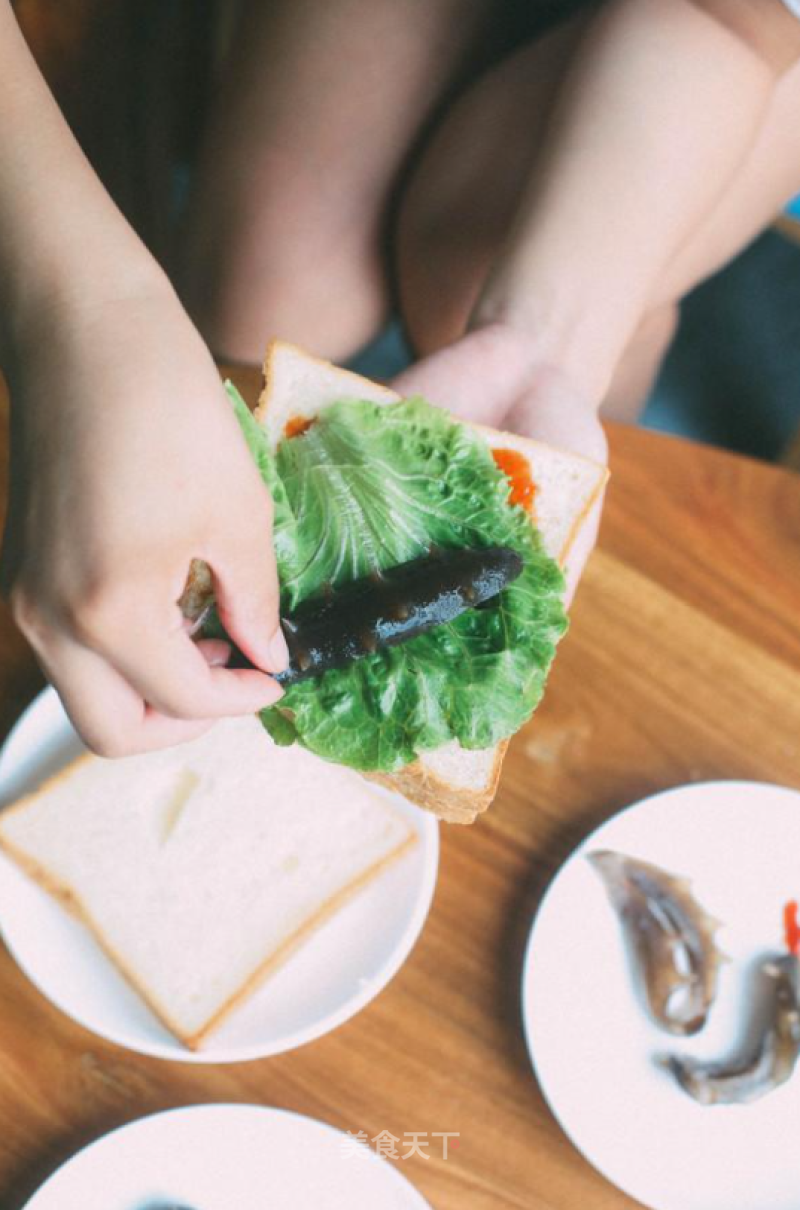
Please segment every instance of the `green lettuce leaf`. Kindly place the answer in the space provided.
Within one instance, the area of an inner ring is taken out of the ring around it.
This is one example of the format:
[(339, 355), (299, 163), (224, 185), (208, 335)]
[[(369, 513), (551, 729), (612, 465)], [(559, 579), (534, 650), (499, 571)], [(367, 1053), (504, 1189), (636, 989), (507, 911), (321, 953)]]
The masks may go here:
[(523, 574), (494, 601), (413, 639), (289, 688), (278, 705), (262, 712), (262, 721), (277, 743), (299, 742), (322, 757), (363, 770), (395, 771), (423, 752), (455, 739), (465, 748), (487, 748), (517, 731), (539, 702), (557, 641), (566, 629), (562, 573), (545, 552), (523, 509), (508, 504), (508, 483), (481, 439), (438, 409), (414, 398), (385, 408), (365, 401), (343, 401), (330, 406), (304, 435), (283, 441), (273, 457), (263, 431), (239, 399), (233, 403), (251, 450), (275, 502), (275, 543), (284, 612), (318, 592), (425, 554), (432, 544), (444, 547), (506, 545), (518, 551), (524, 560)]
[(294, 575), (303, 560), (303, 552), (301, 538), (286, 490), (279, 475), (265, 432), (252, 414), (233, 383), (226, 381), (225, 388), (233, 406), (235, 414), (255, 463), (271, 495), (273, 503), (273, 539), (280, 576)]

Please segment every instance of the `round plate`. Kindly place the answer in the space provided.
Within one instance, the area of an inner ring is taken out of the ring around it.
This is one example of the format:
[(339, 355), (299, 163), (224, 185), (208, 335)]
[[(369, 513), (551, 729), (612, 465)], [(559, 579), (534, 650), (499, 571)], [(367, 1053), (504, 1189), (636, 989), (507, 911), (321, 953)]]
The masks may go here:
[(141, 1119), (106, 1135), (77, 1154), (46, 1181), (23, 1210), (154, 1210), (322, 1210), (430, 1210), (429, 1206), (402, 1175), (365, 1145), (352, 1142), (345, 1134), (321, 1122), (278, 1109), (232, 1104), (196, 1106), (169, 1111)]
[[(737, 782), (689, 785), (657, 795), (622, 812), (593, 833), (564, 864), (543, 898), (529, 941), (523, 979), (523, 1014), (528, 1045), (542, 1091), (572, 1143), (613, 1183), (654, 1210), (796, 1210), (800, 1204), (800, 1169), (794, 1141), (800, 1117), (800, 1068), (787, 1084), (750, 1105), (703, 1107), (690, 1098), (656, 1060), (670, 1053), (722, 1060), (736, 1053), (748, 1034), (747, 979), (767, 952), (783, 952), (782, 908), (789, 899), (800, 899), (800, 793), (776, 786)], [(724, 922), (716, 941), (732, 961), (723, 964), (716, 1001), (702, 1033), (686, 1040), (669, 1035), (649, 1019), (634, 986), (619, 920), (586, 854), (599, 849), (617, 850), (691, 879), (693, 895), (711, 915)]]
[[(389, 793), (392, 803), (416, 829), (420, 843), (332, 917), (195, 1053), (187, 1050), (167, 1032), (118, 972), (87, 930), (0, 853), (0, 926), (11, 954), (40, 991), (65, 1013), (95, 1033), (132, 1050), (173, 1060), (204, 1063), (241, 1061), (281, 1053), (322, 1036), (358, 1012), (389, 983), (411, 951), (430, 909), (438, 867), (438, 824), (434, 816)], [(53, 689), (45, 690), (19, 720), (0, 754), (0, 805), (9, 803), (83, 750)]]

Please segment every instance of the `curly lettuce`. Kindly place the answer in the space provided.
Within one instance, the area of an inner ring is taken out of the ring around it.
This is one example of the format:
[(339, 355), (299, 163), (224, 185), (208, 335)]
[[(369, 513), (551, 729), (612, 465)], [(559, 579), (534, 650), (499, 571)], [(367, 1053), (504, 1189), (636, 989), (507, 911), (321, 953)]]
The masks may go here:
[(509, 485), (482, 439), (444, 412), (414, 398), (385, 408), (367, 401), (342, 401), (329, 406), (303, 435), (283, 440), (273, 455), (264, 433), (232, 386), (227, 386), (248, 445), (274, 500), (276, 554), (284, 612), (289, 612), (309, 596), (425, 554), (431, 546), (450, 547), (501, 545), (513, 548), (523, 557), (523, 574), (492, 601), (407, 642), (289, 687), (279, 703), (260, 714), (265, 727), (279, 744), (300, 743), (324, 758), (362, 770), (396, 771), (422, 753), (455, 739), (467, 749), (489, 748), (517, 731), (539, 703), (557, 642), (566, 629), (563, 574), (546, 552), (524, 509), (508, 503)]

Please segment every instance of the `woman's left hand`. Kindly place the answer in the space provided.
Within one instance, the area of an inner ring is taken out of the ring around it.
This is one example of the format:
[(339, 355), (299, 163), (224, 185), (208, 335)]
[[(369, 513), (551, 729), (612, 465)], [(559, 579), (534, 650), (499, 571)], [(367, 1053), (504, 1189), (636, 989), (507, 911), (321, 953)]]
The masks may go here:
[[(541, 361), (536, 354), (534, 341), (523, 332), (497, 322), (471, 331), (459, 340), (411, 366), (396, 378), (391, 386), (404, 396), (420, 395), (465, 420), (511, 432), (515, 432), (605, 464), (607, 460), (607, 442), (596, 411), (559, 367)], [(602, 509), (601, 496), (579, 534), (567, 560), (568, 600), (572, 597), (596, 538)]]

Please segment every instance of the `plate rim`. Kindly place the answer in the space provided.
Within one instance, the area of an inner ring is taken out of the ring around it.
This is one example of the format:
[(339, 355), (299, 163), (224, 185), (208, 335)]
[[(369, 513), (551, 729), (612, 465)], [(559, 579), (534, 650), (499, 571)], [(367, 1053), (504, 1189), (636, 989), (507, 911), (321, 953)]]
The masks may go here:
[[(90, 1153), (101, 1150), (106, 1146), (111, 1146), (122, 1136), (165, 1119), (173, 1120), (234, 1111), (239, 1114), (267, 1119), (290, 1119), (306, 1128), (310, 1127), (341, 1138), (347, 1137), (345, 1131), (329, 1122), (283, 1107), (250, 1102), (223, 1102), (211, 1101), (171, 1107), (142, 1115), (104, 1132), (81, 1147), (57, 1166), (22, 1206), (20, 1210), (37, 1210), (37, 1200), (42, 1196), (51, 1194), (57, 1181), (63, 1178), (69, 1168), (79, 1161), (91, 1160)], [(408, 1210), (434, 1210), (410, 1179), (367, 1147), (364, 1153), (395, 1182), (397, 1190), (417, 1199), (417, 1205)]]
[[(213, 1041), (200, 1050), (190, 1050), (178, 1041), (134, 1041), (114, 1031), (96, 1026), (87, 1015), (69, 1009), (47, 989), (7, 933), (4, 913), (0, 911), (0, 935), (13, 960), (25, 977), (44, 998), (63, 1015), (91, 1034), (127, 1051), (166, 1061), (198, 1065), (243, 1063), (269, 1058), (295, 1050), (325, 1036), (354, 1018), (388, 987), (411, 955), (421, 935), (431, 910), (438, 880), (440, 853), (439, 820), (431, 813), (415, 807), (418, 826), (414, 824), (421, 846), (421, 869), (413, 906), (395, 946), (381, 966), (378, 976), (369, 980), (335, 1010), (303, 1028), (286, 1033), (269, 1044), (214, 1046)], [(8, 759), (7, 752), (39, 711), (56, 708), (72, 727), (54, 686), (46, 686), (22, 712), (0, 746), (0, 767)], [(395, 800), (400, 796), (377, 785), (372, 788), (383, 797)], [(0, 850), (0, 861), (18, 873), (18, 867)], [(41, 888), (36, 888), (57, 911), (65, 911)], [(108, 955), (97, 945), (103, 961), (110, 963)]]
[(655, 801), (697, 790), (699, 791), (737, 788), (752, 791), (777, 791), (795, 797), (800, 807), (800, 788), (779, 783), (737, 778), (714, 778), (682, 783), (655, 791), (617, 810), (591, 830), (569, 853), (553, 873), (534, 911), (525, 946), (520, 984), (520, 1001), (523, 1035), (530, 1065), (539, 1090), (549, 1111), (572, 1147), (611, 1186), (652, 1210), (663, 1210), (642, 1201), (641, 1193), (610, 1174), (578, 1141), (554, 1103), (549, 1087), (543, 1081), (536, 1061), (532, 1036), (531, 1001), (533, 954), (543, 911), (557, 883), (566, 870), (580, 859), (595, 840), (597, 834), (613, 822)]

